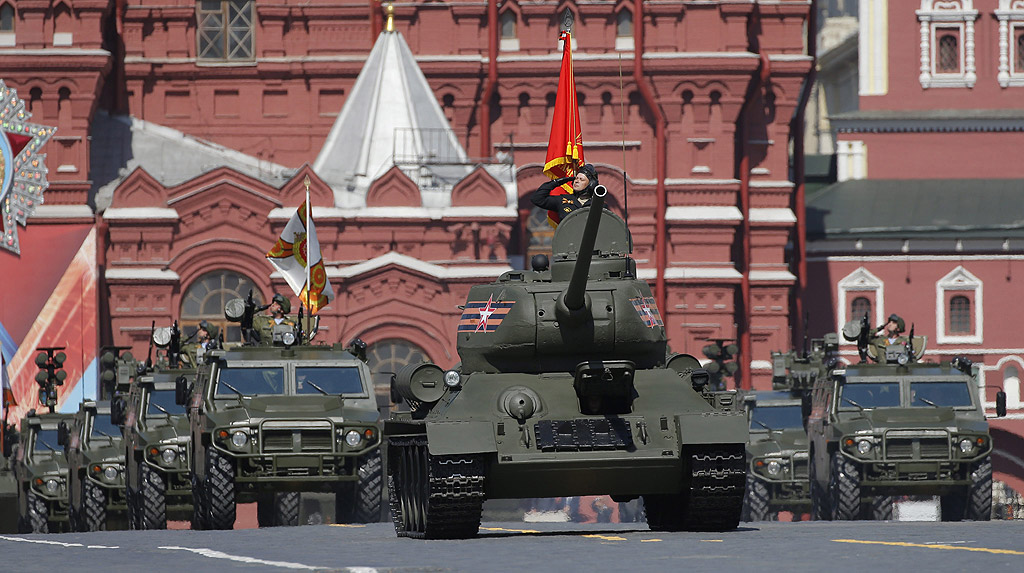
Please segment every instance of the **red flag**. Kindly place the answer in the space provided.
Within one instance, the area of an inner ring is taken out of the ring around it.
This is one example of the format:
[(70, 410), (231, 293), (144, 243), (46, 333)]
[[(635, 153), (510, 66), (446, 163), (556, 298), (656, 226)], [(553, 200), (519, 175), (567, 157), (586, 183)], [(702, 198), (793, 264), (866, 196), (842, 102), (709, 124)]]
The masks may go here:
[[(574, 176), (578, 166), (585, 163), (576, 88), (573, 71), (571, 45), (571, 34), (567, 31), (563, 31), (560, 36), (563, 46), (563, 55), (560, 72), (558, 88), (553, 115), (545, 166), (543, 172), (552, 179)], [(551, 195), (572, 194), (571, 184), (565, 184), (552, 191)], [(560, 218), (559, 214), (549, 210), (549, 221), (556, 225)]]

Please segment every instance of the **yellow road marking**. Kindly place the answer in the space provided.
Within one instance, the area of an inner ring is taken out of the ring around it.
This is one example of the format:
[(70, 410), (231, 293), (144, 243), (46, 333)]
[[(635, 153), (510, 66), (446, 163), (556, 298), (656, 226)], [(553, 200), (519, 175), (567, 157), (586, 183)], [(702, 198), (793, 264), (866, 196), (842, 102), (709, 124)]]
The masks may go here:
[(869, 544), (921, 548), (951, 550), (958, 550), (998, 554), (1017, 555), (1024, 555), (1024, 551), (1019, 551), (1004, 549), (998, 549), (975, 547), (966, 547), (938, 544), (919, 544), (903, 542), (868, 541), (864, 540), (842, 539), (835, 539), (831, 541), (842, 543)]
[(704, 542), (724, 542), (724, 540), (720, 539), (705, 539), (700, 541)]
[(490, 531), (500, 531), (522, 533), (540, 533), (540, 530), (522, 529), (510, 529), (495, 527), (482, 527), (479, 529)]
[(356, 524), (330, 524), (330, 526), (337, 527), (359, 528), (363, 528), (367, 526), (366, 525)]
[(661, 539), (644, 539), (640, 541), (642, 542), (640, 543), (653, 542), (660, 542), (663, 540)]
[(628, 540), (624, 537), (614, 536), (609, 536), (597, 534), (589, 534), (582, 537), (589, 538), (595, 538), (610, 541), (624, 541)]

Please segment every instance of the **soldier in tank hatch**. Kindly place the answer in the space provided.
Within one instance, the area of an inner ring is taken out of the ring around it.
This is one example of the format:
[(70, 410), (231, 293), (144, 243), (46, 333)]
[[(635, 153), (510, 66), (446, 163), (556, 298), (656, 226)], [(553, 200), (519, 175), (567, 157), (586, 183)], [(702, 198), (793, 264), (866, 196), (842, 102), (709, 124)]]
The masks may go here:
[(195, 342), (184, 349), (183, 348), (182, 356), (188, 364), (194, 367), (201, 363), (206, 352), (213, 349), (216, 344), (216, 339), (220, 329), (216, 326), (204, 320), (199, 323), (198, 328), (195, 334)]
[[(594, 190), (599, 184), (596, 169), (592, 164), (584, 164), (578, 171), (575, 177), (565, 177), (543, 183), (532, 195), (531, 200), (536, 206), (547, 210), (558, 216), (550, 218), (557, 224), (558, 220), (571, 212), (586, 206), (593, 197)], [(571, 183), (572, 193), (553, 194), (566, 184)]]

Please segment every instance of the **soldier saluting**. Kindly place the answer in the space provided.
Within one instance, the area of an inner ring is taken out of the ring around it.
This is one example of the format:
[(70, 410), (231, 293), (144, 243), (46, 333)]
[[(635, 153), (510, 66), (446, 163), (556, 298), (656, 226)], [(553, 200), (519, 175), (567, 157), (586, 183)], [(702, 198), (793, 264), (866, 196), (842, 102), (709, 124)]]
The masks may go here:
[[(580, 167), (575, 177), (564, 177), (543, 183), (532, 195), (531, 200), (536, 206), (550, 211), (549, 220), (555, 227), (560, 219), (571, 212), (586, 206), (593, 197), (594, 190), (598, 185), (598, 176), (595, 167), (589, 163)], [(571, 193), (565, 186), (571, 182)], [(553, 194), (557, 189), (561, 194)]]
[(254, 330), (259, 333), (260, 339), (263, 343), (268, 344), (273, 340), (273, 328), (277, 325), (286, 325), (294, 328), (296, 324), (295, 320), (291, 317), (287, 316), (291, 308), (290, 301), (283, 295), (279, 293), (275, 293), (270, 304), (267, 309), (268, 314), (255, 317), (253, 323)]

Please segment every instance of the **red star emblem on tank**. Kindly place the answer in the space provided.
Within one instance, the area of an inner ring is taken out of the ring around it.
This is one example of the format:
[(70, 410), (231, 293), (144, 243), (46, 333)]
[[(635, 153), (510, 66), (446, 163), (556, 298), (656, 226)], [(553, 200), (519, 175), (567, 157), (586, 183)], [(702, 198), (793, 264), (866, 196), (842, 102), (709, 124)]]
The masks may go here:
[(645, 325), (649, 328), (653, 328), (657, 326), (664, 326), (664, 325), (654, 301), (653, 297), (630, 298), (630, 301), (640, 316)]
[(495, 301), (492, 293), (486, 301), (467, 301), (458, 326), (458, 332), (485, 333), (495, 331), (514, 305), (515, 301)]

